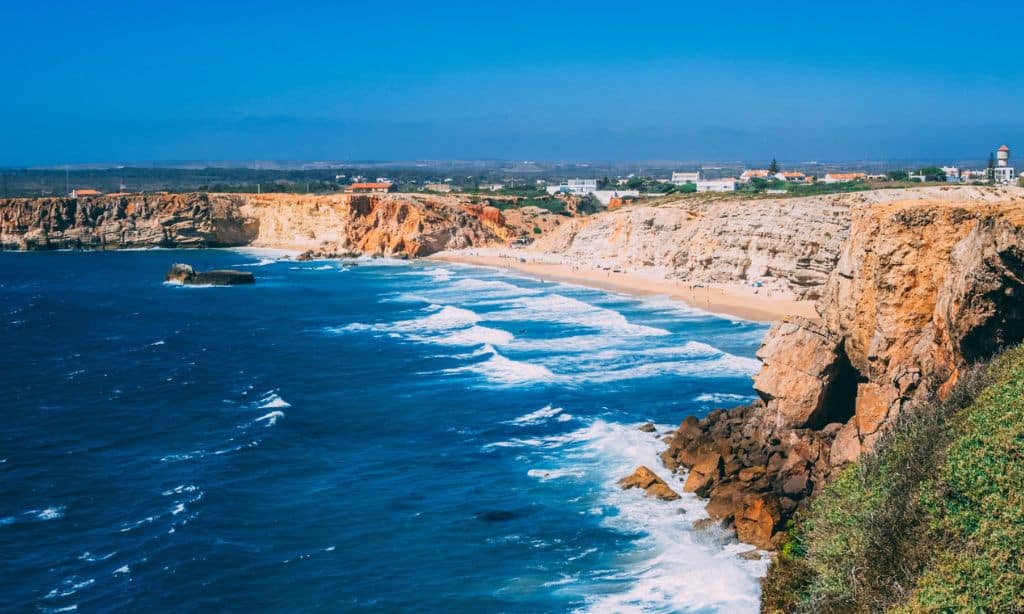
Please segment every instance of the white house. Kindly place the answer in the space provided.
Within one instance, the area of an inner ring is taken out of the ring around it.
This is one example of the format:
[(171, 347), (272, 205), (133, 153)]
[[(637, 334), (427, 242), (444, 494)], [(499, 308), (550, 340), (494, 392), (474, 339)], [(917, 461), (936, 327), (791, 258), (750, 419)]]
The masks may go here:
[(824, 177), (824, 183), (829, 184), (842, 183), (847, 182), (858, 181), (866, 179), (866, 173), (827, 173)]
[(740, 181), (744, 183), (748, 183), (753, 179), (757, 178), (766, 180), (770, 178), (771, 174), (767, 169), (752, 169), (750, 170), (745, 170), (740, 177)]
[(1008, 165), (1010, 153), (1009, 149), (1006, 145), (1002, 145), (997, 152), (997, 163), (996, 167), (992, 169), (993, 175), (993, 180), (998, 184), (1008, 185), (1014, 182), (1016, 177), (1014, 168)]
[(782, 181), (799, 183), (803, 183), (807, 181), (807, 178), (805, 174), (801, 172), (779, 172), (774, 175), (775, 179)]
[(735, 191), (737, 186), (737, 180), (734, 178), (728, 178), (722, 179), (701, 180), (696, 182), (697, 192), (722, 192)]
[(557, 186), (547, 186), (546, 190), (549, 194), (564, 193), (580, 195), (590, 194), (597, 191), (597, 179), (571, 179)]
[(699, 170), (695, 172), (673, 172), (670, 180), (672, 184), (679, 186), (689, 183), (695, 184), (699, 181), (703, 179), (703, 173)]

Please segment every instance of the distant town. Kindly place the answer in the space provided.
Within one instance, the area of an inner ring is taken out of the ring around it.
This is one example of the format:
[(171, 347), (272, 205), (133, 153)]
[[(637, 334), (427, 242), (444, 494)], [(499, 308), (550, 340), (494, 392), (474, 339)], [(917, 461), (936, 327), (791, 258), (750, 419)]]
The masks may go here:
[(956, 165), (873, 163), (827, 164), (812, 162), (785, 164), (773, 159), (763, 166), (742, 164), (653, 164), (646, 168), (620, 164), (504, 162), (310, 163), (295, 164), (267, 163), (204, 165), (200, 163), (163, 166), (89, 166), (24, 169), (0, 169), (0, 193), (5, 197), (58, 197), (85, 198), (108, 194), (199, 191), (253, 193), (422, 193), (443, 194), (460, 193), (485, 199), (501, 207), (534, 205), (558, 213), (612, 209), (640, 200), (690, 193), (744, 193), (752, 195), (793, 196), (907, 186), (917, 183), (1017, 185), (1024, 183), (1024, 173), (1017, 174), (1010, 161), (1010, 148), (1002, 144), (979, 163)]

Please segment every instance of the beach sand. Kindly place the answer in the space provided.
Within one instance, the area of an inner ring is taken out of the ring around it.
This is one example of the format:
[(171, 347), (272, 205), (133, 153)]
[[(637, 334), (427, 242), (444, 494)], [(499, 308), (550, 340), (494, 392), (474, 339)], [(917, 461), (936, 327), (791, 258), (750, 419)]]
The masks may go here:
[(584, 264), (576, 266), (561, 262), (556, 256), (522, 250), (493, 248), (487, 249), (475, 248), (441, 252), (428, 257), (434, 260), (491, 267), (514, 271), (540, 280), (570, 283), (630, 294), (665, 296), (682, 301), (688, 305), (711, 312), (755, 321), (770, 322), (779, 320), (788, 315), (796, 315), (817, 318), (813, 300), (798, 300), (785, 293), (738, 283), (722, 284), (708, 284), (704, 287), (692, 288), (688, 283), (667, 279), (662, 270), (647, 268), (617, 272), (595, 268)]

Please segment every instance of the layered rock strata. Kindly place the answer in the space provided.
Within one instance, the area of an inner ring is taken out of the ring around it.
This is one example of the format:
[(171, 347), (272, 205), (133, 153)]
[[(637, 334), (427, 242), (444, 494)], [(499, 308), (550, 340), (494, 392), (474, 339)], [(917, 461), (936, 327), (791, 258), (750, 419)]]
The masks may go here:
[(156, 247), (215, 247), (248, 245), (287, 248), (322, 254), (368, 254), (422, 256), (442, 250), (503, 243), (524, 232), (507, 224), (503, 214), (494, 207), (472, 203), (460, 198), (424, 195), (341, 195), (309, 196), (285, 194), (259, 195), (216, 194), (163, 194), (157, 193), (78, 198), (11, 199), (0, 201), (0, 246), (4, 249), (106, 249)]
[(663, 457), (669, 468), (690, 470), (685, 489), (710, 498), (709, 512), (734, 526), (741, 540), (771, 548), (787, 518), (848, 462), (871, 450), (904, 410), (927, 411), (926, 399), (946, 395), (966, 366), (1024, 339), (1024, 189), (989, 189), (947, 193), (913, 194), (916, 198), (852, 206), (850, 233), (818, 302), (819, 319), (791, 318), (773, 325), (757, 354), (764, 363), (753, 384), (761, 399), (751, 406), (713, 412), (701, 420), (687, 419), (675, 433)]

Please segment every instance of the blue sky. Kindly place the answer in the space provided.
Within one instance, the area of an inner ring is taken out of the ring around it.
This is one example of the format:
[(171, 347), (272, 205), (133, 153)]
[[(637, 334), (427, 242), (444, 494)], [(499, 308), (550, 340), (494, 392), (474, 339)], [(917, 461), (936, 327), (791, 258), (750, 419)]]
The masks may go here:
[(793, 1), (787, 3), (599, 2), (236, 2), (52, 2), (0, 0), (0, 54), (4, 87), (0, 88), (0, 165), (204, 159), (350, 159), (715, 160), (778, 158), (791, 161), (902, 158), (983, 158), (1000, 143), (1024, 147), (1024, 79), (1017, 40), (1024, 21), (1024, 2), (987, 6), (955, 1), (830, 3)]

